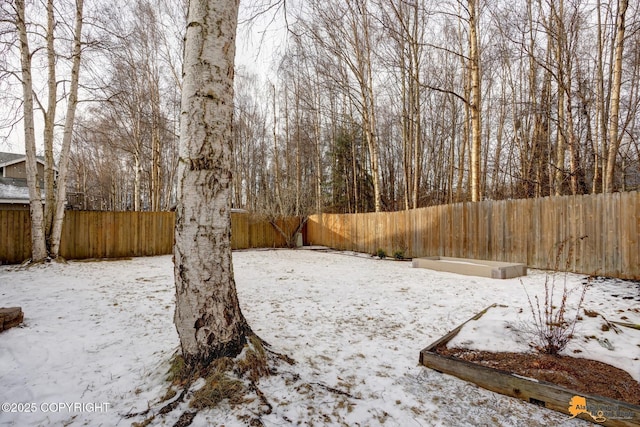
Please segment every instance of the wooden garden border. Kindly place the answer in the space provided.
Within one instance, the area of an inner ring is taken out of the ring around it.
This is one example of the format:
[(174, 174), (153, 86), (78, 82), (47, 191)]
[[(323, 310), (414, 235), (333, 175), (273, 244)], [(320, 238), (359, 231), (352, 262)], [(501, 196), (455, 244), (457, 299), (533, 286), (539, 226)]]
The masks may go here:
[[(606, 426), (625, 427), (638, 426), (640, 422), (640, 406), (630, 404), (601, 396), (581, 393), (547, 382), (525, 377), (501, 370), (480, 365), (453, 357), (445, 356), (436, 353), (436, 348), (447, 343), (471, 320), (477, 320), (491, 308), (497, 305), (493, 304), (456, 328), (420, 352), (420, 364), (442, 373), (453, 375), (461, 379), (472, 382), (486, 389), (509, 396), (513, 397), (570, 415), (569, 409), (571, 400), (575, 395), (585, 399), (589, 408), (604, 409), (606, 421), (597, 423)], [(577, 417), (589, 421), (596, 422), (589, 414), (583, 413)]]

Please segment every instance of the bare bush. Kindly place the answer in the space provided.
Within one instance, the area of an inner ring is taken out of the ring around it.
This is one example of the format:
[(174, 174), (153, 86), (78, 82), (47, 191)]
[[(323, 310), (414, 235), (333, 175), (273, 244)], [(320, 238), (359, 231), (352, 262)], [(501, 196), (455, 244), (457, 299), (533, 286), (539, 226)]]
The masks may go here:
[[(573, 336), (576, 324), (579, 319), (579, 313), (592, 278), (590, 277), (580, 285), (572, 288), (567, 284), (568, 265), (572, 257), (572, 245), (568, 245), (568, 252), (565, 263), (564, 273), (560, 273), (558, 267), (567, 243), (574, 239), (567, 239), (560, 244), (557, 251), (554, 271), (546, 274), (544, 286), (544, 300), (542, 304), (537, 294), (533, 300), (525, 289), (533, 320), (533, 325), (527, 330), (532, 336), (535, 349), (545, 354), (556, 355), (564, 350)], [(576, 306), (569, 311), (568, 302), (569, 296), (575, 292), (581, 292)], [(559, 303), (556, 295), (560, 285), (556, 282), (561, 274), (562, 280), (562, 291)]]

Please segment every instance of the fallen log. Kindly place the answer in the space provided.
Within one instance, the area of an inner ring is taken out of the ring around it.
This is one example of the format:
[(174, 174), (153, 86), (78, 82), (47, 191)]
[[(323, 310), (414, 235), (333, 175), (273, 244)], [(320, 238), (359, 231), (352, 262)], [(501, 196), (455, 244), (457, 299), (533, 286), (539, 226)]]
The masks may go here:
[(21, 307), (10, 307), (8, 308), (0, 308), (0, 332), (9, 329), (18, 325), (23, 322), (24, 316), (23, 312)]

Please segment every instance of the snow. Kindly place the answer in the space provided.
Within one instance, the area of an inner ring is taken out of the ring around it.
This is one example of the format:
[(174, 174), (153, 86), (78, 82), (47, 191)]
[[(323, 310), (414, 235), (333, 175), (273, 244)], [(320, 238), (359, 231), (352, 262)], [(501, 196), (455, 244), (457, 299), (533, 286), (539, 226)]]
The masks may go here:
[(21, 187), (7, 184), (3, 183), (0, 183), (0, 199), (24, 199), (28, 200), (29, 198), (28, 187)]
[[(297, 364), (280, 366), (278, 374), (261, 380), (258, 385), (274, 408), (271, 414), (260, 416), (264, 426), (303, 425), (419, 426), (534, 425), (589, 425), (583, 421), (512, 398), (493, 393), (449, 375), (440, 374), (418, 364), (419, 351), (494, 302), (506, 306), (490, 310), (485, 317), (497, 323), (525, 321), (530, 312), (524, 290), (531, 295), (543, 295), (545, 273), (534, 270), (521, 279), (499, 280), (410, 268), (410, 263), (386, 260), (345, 252), (337, 253), (314, 250), (255, 250), (234, 252), (234, 268), (241, 306), (252, 328), (277, 351), (292, 357)], [(26, 314), (23, 326), (0, 333), (0, 402), (13, 404), (9, 409), (22, 409), (23, 413), (0, 411), (0, 426), (70, 425), (113, 426), (143, 421), (145, 416), (125, 416), (157, 406), (167, 387), (165, 380), (170, 358), (177, 349), (178, 339), (173, 323), (174, 300), (173, 267), (170, 256), (103, 262), (74, 262), (24, 268), (0, 266), (0, 306), (21, 306)], [(594, 282), (583, 305), (609, 320), (640, 324), (637, 283), (607, 280)], [(574, 344), (591, 357), (597, 349), (613, 360), (629, 358), (624, 364), (633, 376), (638, 374), (638, 340), (621, 340), (618, 333), (601, 331), (602, 317), (585, 318), (584, 336), (592, 326), (615, 348), (611, 352), (594, 340)], [(192, 425), (246, 425), (237, 418), (249, 409), (222, 404), (219, 408), (198, 413)], [(479, 344), (499, 346), (497, 327), (493, 338), (481, 339), (477, 332), (463, 339)], [(173, 425), (177, 415), (156, 417), (150, 425)], [(583, 277), (568, 274), (569, 284), (578, 285)]]
[[(616, 325), (610, 320), (627, 323), (619, 318), (634, 316), (633, 324), (640, 324), (638, 320), (640, 311), (637, 302), (629, 304), (608, 304), (606, 308), (602, 307), (602, 301), (591, 300), (582, 305), (584, 309), (598, 313), (595, 317), (586, 316), (581, 308), (579, 318), (572, 339), (560, 354), (580, 358), (588, 358), (606, 363), (628, 372), (636, 381), (640, 381), (640, 330)], [(447, 343), (448, 348), (464, 347), (472, 350), (493, 351), (534, 352), (535, 343), (532, 335), (532, 312), (539, 313), (534, 300), (532, 309), (528, 303), (510, 306), (500, 305), (490, 308), (480, 319), (469, 321), (454, 338)], [(577, 305), (582, 284), (578, 283), (567, 283), (567, 287), (572, 291), (568, 299), (566, 320), (572, 322), (576, 315)], [(559, 307), (563, 284), (556, 282), (556, 307)], [(607, 332), (602, 330), (603, 325), (610, 328)], [(544, 317), (544, 307), (541, 299), (541, 308)], [(604, 308), (608, 315), (602, 314)], [(619, 309), (626, 306), (626, 310)]]

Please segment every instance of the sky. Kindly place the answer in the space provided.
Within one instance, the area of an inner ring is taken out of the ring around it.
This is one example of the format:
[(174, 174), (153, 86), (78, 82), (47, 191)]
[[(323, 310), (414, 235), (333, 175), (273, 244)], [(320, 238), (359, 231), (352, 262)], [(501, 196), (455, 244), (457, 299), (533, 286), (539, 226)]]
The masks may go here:
[[(254, 74), (266, 79), (273, 75), (272, 60), (275, 54), (283, 49), (286, 43), (286, 27), (282, 8), (268, 8), (269, 1), (256, 0), (241, 1), (239, 21), (237, 32), (236, 61), (236, 68), (240, 73), (245, 72)], [(24, 150), (23, 126), (20, 121), (11, 132), (0, 128), (0, 151), (23, 154)], [(43, 130), (43, 121), (40, 113), (36, 112), (35, 118), (36, 122), (36, 139), (41, 140), (40, 136)], [(0, 114), (7, 117), (11, 112), (0, 108)], [(255, 10), (266, 10), (264, 13), (256, 13)], [(1, 85), (0, 90), (6, 90)], [(0, 93), (0, 103), (3, 98)]]

